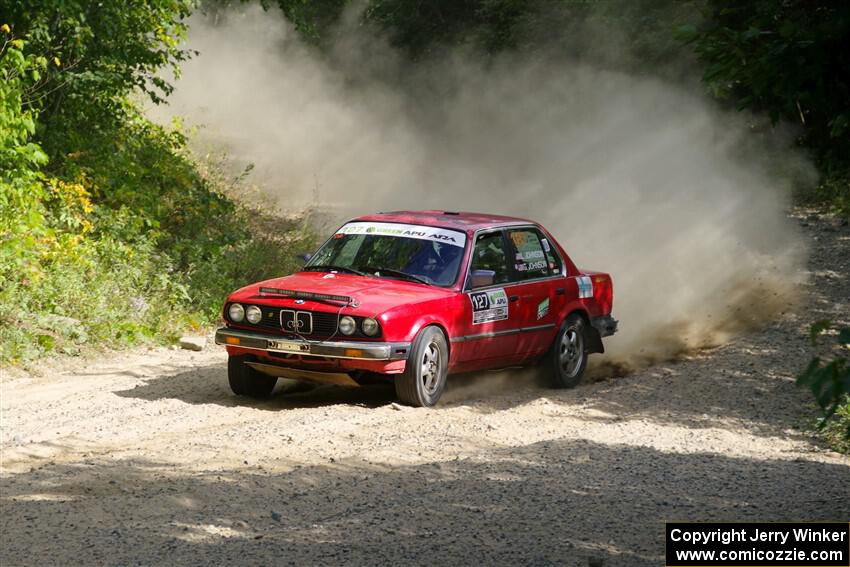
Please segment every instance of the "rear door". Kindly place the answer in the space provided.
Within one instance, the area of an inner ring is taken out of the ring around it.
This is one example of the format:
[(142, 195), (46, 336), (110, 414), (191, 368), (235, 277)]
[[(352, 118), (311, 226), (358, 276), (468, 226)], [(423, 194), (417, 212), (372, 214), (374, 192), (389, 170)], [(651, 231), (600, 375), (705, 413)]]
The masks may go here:
[(565, 278), (563, 272), (563, 264), (554, 249), (539, 229), (532, 226), (526, 226), (507, 229), (512, 278), (515, 283), (511, 286), (513, 302), (521, 327), (516, 346), (517, 354), (530, 356), (542, 353), (551, 345), (557, 331), (558, 316), (565, 301)]

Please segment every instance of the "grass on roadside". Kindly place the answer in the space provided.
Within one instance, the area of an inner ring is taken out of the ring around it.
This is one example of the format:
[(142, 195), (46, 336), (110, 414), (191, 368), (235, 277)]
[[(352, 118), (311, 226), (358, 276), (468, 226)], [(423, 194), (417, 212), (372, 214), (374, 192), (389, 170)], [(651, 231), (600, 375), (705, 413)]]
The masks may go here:
[(825, 439), (832, 449), (841, 453), (850, 454), (850, 362), (845, 354), (850, 344), (850, 327), (835, 326), (830, 320), (821, 320), (810, 326), (810, 341), (815, 353), (807, 366), (797, 377), (797, 384), (810, 390), (822, 414), (821, 418), (815, 428)]
[(825, 175), (816, 186), (796, 195), (797, 204), (816, 207), (845, 218), (850, 219), (850, 170), (845, 171), (838, 171)]
[(846, 455), (850, 455), (850, 396), (845, 395), (843, 404), (840, 404), (834, 415), (827, 421), (822, 430), (822, 434), (832, 450)]
[(3, 196), (11, 196), (0, 227), (3, 250), (0, 259), (0, 364), (24, 364), (51, 353), (77, 354), (87, 349), (168, 343), (187, 330), (204, 330), (218, 319), (222, 302), (229, 292), (253, 281), (291, 272), (301, 263), (296, 254), (313, 248), (316, 240), (303, 220), (280, 217), (273, 207), (237, 200), (240, 180), (210, 173), (224, 168), (201, 167), (187, 149), (181, 131), (157, 126), (128, 108), (127, 120), (101, 140), (90, 139), (91, 149), (57, 164), (50, 175), (34, 174), (17, 195), (13, 186)]

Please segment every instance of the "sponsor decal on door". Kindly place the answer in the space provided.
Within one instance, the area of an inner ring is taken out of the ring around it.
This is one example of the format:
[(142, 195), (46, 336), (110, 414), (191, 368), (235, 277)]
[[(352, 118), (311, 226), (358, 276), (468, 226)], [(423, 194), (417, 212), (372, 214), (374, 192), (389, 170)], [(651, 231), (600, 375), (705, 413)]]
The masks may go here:
[(547, 315), (549, 311), (550, 301), (551, 299), (547, 298), (538, 304), (537, 311), (537, 320), (541, 319)]
[(469, 297), (471, 302), (473, 315), (473, 324), (478, 324), (509, 319), (509, 305), (507, 295), (503, 288), (497, 289), (470, 293)]

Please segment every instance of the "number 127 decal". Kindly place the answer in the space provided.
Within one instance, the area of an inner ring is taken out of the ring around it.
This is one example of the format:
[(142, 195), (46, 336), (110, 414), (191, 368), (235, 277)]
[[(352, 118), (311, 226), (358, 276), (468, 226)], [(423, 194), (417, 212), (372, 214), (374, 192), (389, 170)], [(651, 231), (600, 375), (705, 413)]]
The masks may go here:
[(503, 288), (497, 289), (470, 293), (469, 297), (471, 302), (473, 315), (473, 324), (480, 324), (488, 322), (504, 320), (508, 319), (509, 309), (507, 296)]

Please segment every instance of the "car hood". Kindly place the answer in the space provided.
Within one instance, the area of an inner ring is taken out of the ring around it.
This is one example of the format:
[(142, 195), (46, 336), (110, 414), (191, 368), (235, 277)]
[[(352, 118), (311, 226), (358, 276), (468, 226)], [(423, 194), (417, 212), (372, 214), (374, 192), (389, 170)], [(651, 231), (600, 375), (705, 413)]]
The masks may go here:
[(337, 312), (343, 303), (337, 302), (314, 301), (308, 298), (285, 297), (271, 293), (260, 292), (261, 288), (349, 297), (353, 300), (345, 312), (367, 316), (376, 316), (395, 307), (418, 302), (444, 298), (455, 293), (450, 289), (435, 287), (396, 279), (362, 276), (351, 274), (319, 272), (299, 272), (289, 276), (262, 281), (245, 287), (231, 294), (227, 301), (237, 301), (247, 303), (255, 302), (261, 304), (288, 307), (297, 305), (300, 309), (329, 312)]

